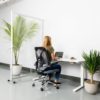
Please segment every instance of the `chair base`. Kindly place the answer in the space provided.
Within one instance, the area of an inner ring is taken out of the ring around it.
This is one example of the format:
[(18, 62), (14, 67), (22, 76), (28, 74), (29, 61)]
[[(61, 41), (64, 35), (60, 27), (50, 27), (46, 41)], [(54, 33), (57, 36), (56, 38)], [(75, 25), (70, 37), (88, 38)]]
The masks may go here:
[(59, 84), (54, 84), (56, 83), (52, 82), (48, 79), (48, 75), (44, 76), (40, 75), (38, 78), (34, 78), (33, 81), (33, 82), (32, 86), (35, 87), (36, 83), (37, 82), (41, 82), (41, 86), (40, 90), (42, 91), (46, 90), (44, 89), (47, 88), (47, 85), (50, 84), (54, 85), (56, 88), (57, 89), (61, 88), (59, 86)]

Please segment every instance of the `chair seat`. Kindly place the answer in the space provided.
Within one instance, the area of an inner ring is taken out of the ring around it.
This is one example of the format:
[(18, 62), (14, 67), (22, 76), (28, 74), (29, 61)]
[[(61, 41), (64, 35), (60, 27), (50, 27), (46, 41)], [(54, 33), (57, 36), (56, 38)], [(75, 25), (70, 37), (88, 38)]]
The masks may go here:
[(45, 74), (49, 74), (54, 73), (60, 70), (56, 69), (54, 70), (50, 70), (42, 72)]
[(47, 75), (52, 74), (60, 70), (56, 69), (53, 69), (55, 70), (50, 70), (46, 71), (38, 72), (38, 74), (43, 75)]

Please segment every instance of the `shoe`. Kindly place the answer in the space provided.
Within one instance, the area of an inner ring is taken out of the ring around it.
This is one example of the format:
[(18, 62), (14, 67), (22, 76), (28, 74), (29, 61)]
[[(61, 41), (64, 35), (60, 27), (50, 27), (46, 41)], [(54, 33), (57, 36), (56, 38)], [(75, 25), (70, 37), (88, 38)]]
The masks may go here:
[(61, 84), (61, 82), (53, 82), (56, 84)]
[(53, 80), (51, 80), (49, 81), (55, 84), (60, 84), (62, 83), (58, 81), (56, 82)]
[(54, 80), (50, 80), (50, 82), (55, 83), (55, 81)]

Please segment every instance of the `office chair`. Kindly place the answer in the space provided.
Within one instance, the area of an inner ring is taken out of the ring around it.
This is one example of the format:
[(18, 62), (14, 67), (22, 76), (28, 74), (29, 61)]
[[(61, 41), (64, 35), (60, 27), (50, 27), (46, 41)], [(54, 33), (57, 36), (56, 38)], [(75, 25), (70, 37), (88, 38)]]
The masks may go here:
[[(58, 69), (45, 71), (45, 70), (47, 67), (51, 67), (51, 54), (47, 51), (49, 50), (47, 50), (43, 47), (35, 47), (36, 61), (35, 65), (36, 67), (36, 72), (38, 73), (39, 77), (35, 79), (33, 79), (33, 83), (32, 86), (35, 86), (35, 84), (37, 81), (42, 83), (40, 84), (42, 85), (40, 89), (41, 91), (45, 91), (44, 90), (47, 86), (50, 82), (51, 83), (55, 85), (56, 89), (59, 89), (59, 85), (54, 83), (55, 82), (51, 82), (49, 79), (49, 74), (53, 74), (57, 72), (58, 70)], [(57, 62), (53, 62), (52, 64), (59, 63)]]

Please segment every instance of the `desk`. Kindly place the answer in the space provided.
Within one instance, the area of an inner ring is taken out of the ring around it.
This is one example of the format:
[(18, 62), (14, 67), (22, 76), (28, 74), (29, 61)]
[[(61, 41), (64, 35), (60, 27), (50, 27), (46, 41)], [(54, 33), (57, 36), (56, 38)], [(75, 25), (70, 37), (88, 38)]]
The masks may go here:
[(80, 75), (80, 85), (74, 89), (73, 88), (73, 92), (75, 92), (84, 87), (84, 69), (82, 65), (83, 65), (83, 60), (81, 59), (69, 59), (65, 58), (61, 58), (57, 61), (63, 62), (67, 62), (72, 64), (77, 63), (81, 64), (80, 65), (80, 72), (81, 70)]

